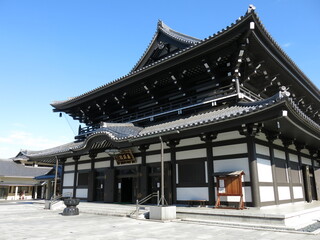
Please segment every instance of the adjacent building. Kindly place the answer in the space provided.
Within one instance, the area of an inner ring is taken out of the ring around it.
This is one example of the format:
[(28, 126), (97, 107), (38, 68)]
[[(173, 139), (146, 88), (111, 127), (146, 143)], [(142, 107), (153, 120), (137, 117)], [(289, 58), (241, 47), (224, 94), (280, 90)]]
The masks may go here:
[(0, 159), (0, 199), (5, 200), (27, 200), (40, 198), (45, 196), (45, 184), (41, 181), (34, 179), (38, 176), (43, 175), (49, 173), (52, 169), (52, 167), (43, 167), (27, 166), (15, 162), (10, 159)]
[[(270, 35), (261, 22), (254, 9), (250, 7), (245, 15), (224, 29), (204, 39), (198, 39), (178, 32), (159, 21), (151, 42), (134, 67), (127, 75), (71, 99), (53, 103), (54, 112), (64, 112), (87, 127), (80, 127), (74, 142), (42, 151), (25, 151), (20, 154), (32, 162), (55, 163), (56, 157), (63, 166), (62, 189), (64, 193), (70, 192), (75, 197), (90, 201), (119, 202), (132, 202), (160, 189), (160, 160), (164, 159), (164, 194), (169, 204), (185, 203), (192, 200), (204, 200), (208, 204), (215, 205), (219, 193), (220, 204), (229, 205), (238, 204), (242, 195), (244, 205), (257, 207), (295, 202), (320, 200), (320, 97), (319, 90), (286, 54)], [(241, 172), (241, 189), (233, 189), (233, 173)], [(216, 176), (220, 176), (218, 185)]]

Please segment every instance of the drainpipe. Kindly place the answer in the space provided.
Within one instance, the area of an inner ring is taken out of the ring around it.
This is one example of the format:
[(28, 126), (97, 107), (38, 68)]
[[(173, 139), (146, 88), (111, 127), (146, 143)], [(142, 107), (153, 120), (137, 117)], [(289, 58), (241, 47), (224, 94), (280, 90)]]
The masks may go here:
[(161, 144), (161, 206), (164, 206), (164, 202), (165, 198), (164, 193), (164, 144), (161, 136), (159, 136), (159, 137)]

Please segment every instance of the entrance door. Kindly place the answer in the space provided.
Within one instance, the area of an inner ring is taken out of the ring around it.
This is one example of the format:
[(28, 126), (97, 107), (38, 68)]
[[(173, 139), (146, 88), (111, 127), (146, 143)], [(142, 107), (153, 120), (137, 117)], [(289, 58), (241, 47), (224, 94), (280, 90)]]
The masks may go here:
[(121, 202), (128, 203), (132, 203), (133, 201), (133, 178), (122, 178), (121, 185)]
[(95, 182), (94, 187), (95, 185), (95, 201), (104, 201), (104, 172), (102, 171), (97, 171), (96, 173)]

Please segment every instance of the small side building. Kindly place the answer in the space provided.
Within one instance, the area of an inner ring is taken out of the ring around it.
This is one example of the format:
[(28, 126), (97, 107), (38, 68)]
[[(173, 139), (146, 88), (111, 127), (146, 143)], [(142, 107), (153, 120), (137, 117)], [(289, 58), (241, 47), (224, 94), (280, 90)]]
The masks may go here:
[(17, 163), (10, 159), (0, 159), (0, 200), (23, 200), (36, 199), (40, 193), (37, 190), (38, 186), (41, 186), (41, 182), (35, 179), (35, 177), (49, 173), (52, 169), (52, 167), (42, 167), (26, 166), (22, 164)]

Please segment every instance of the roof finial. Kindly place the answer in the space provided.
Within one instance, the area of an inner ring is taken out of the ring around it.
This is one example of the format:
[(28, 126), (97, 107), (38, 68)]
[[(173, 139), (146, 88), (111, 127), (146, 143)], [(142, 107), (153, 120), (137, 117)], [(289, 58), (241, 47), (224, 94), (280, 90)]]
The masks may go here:
[(252, 4), (249, 5), (246, 15), (247, 14), (248, 14), (255, 10), (257, 8)]

